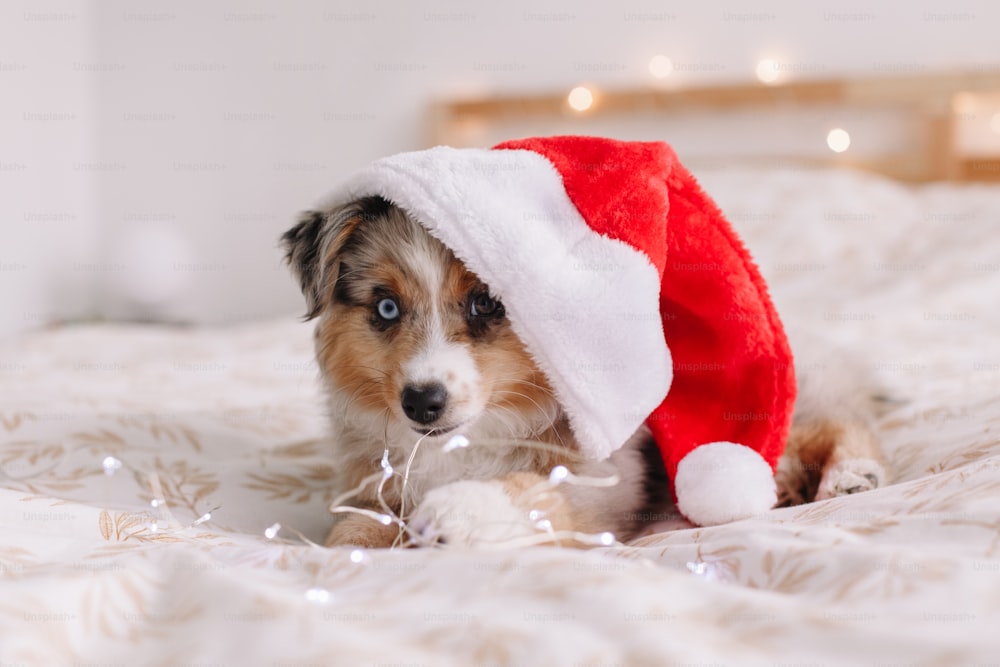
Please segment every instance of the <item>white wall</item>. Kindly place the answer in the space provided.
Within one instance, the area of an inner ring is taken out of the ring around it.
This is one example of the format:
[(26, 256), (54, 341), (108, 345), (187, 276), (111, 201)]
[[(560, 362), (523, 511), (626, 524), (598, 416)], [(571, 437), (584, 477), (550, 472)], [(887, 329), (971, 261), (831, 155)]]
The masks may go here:
[(0, 334), (38, 326), (57, 317), (79, 317), (95, 312), (95, 272), (101, 269), (93, 265), (98, 235), (95, 194), (100, 175), (93, 163), (97, 134), (94, 80), (94, 14), (91, 2), (6, 2), (0, 5)]
[[(0, 262), (45, 255), (39, 266), (52, 267), (97, 245), (93, 271), (70, 273), (71, 284), (53, 288), (53, 276), (0, 277), (0, 296), (13, 296), (21, 310), (61, 289), (94, 290), (93, 312), (112, 317), (217, 322), (301, 311), (298, 293), (279, 262), (276, 239), (295, 217), (352, 170), (381, 155), (424, 146), (425, 109), (432, 99), (451, 94), (566, 89), (581, 82), (615, 87), (651, 81), (646, 66), (653, 54), (666, 54), (676, 66), (671, 85), (749, 80), (760, 57), (776, 57), (785, 76), (802, 78), (1000, 67), (1000, 5), (989, 0), (942, 2), (796, 2), (624, 2), (589, 8), (578, 2), (429, 3), (296, 1), (144, 2), (105, 0), (79, 6), (75, 22), (32, 25), (16, 17), (39, 4), (25, 2), (4, 25), (0, 61), (24, 62), (29, 71), (1, 74), (5, 89), (15, 82), (16, 109), (4, 108), (0, 136), (15, 139), (15, 159), (33, 164), (31, 172), (0, 174), (19, 194), (0, 202), (4, 225), (17, 224), (15, 250), (0, 249)], [(79, 121), (46, 124), (17, 121), (21, 112), (36, 108), (79, 108)], [(25, 210), (68, 210), (77, 219), (32, 230), (21, 222)], [(81, 150), (96, 168), (82, 172), (60, 170), (61, 163)], [(72, 315), (92, 302), (82, 296), (69, 311), (64, 300), (53, 307)], [(72, 63), (84, 51), (91, 69), (73, 72)], [(67, 244), (71, 251), (47, 250), (55, 242)]]

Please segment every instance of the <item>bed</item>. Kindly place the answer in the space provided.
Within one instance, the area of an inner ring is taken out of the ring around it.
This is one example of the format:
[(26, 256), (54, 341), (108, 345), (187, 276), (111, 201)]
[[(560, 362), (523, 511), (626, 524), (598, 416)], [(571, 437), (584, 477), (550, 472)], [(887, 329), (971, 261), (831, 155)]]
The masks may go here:
[(813, 371), (837, 362), (840, 347), (859, 348), (884, 385), (889, 407), (878, 423), (895, 480), (877, 491), (802, 506), (715, 528), (693, 528), (672, 520), (628, 545), (588, 550), (545, 548), (468, 552), (452, 549), (366, 551), (317, 547), (329, 524), (331, 467), (309, 325), (290, 318), (208, 329), (99, 323), (56, 326), (0, 342), (0, 665), (988, 665), (1000, 657), (1000, 349), (1000, 245), (1000, 187), (984, 185), (907, 185), (858, 171), (777, 169), (702, 170), (699, 176), (754, 252), (795, 341), (822, 336), (830, 354)]

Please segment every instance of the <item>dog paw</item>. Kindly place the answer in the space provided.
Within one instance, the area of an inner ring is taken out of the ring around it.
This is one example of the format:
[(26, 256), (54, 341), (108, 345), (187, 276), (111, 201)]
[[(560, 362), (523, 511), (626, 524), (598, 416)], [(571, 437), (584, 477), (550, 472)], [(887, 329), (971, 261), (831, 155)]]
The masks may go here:
[(775, 476), (775, 482), (777, 490), (777, 499), (776, 508), (796, 506), (806, 503), (811, 496), (809, 492), (809, 477), (801, 467), (795, 468), (786, 460), (782, 458)]
[(534, 527), (524, 511), (516, 507), (499, 482), (459, 481), (430, 490), (410, 517), (408, 523), (409, 529), (417, 535), (413, 537), (414, 546), (445, 544), (449, 546), (476, 547), (499, 545), (518, 538), (529, 536), (535, 533)]
[(350, 546), (369, 548), (390, 548), (399, 536), (399, 528), (395, 524), (388, 526), (382, 524), (367, 516), (349, 515), (340, 520), (331, 530), (326, 537), (325, 546), (329, 547)]
[(887, 478), (886, 470), (883, 465), (877, 461), (870, 459), (851, 459), (830, 465), (824, 471), (816, 496), (816, 500), (854, 494), (875, 489), (885, 485)]
[(776, 508), (788, 507), (800, 505), (805, 503), (807, 498), (805, 491), (805, 483), (800, 477), (792, 475), (784, 475), (779, 471), (775, 478), (778, 499), (775, 505)]

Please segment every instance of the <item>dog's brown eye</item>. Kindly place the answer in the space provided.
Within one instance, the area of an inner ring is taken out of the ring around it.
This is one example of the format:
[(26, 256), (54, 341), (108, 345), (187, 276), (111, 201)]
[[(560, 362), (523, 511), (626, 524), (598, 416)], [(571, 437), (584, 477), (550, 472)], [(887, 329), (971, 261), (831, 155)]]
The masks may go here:
[(488, 293), (484, 292), (472, 295), (469, 301), (468, 314), (469, 318), (495, 318), (503, 316), (504, 312), (503, 305), (497, 300), (491, 297)]

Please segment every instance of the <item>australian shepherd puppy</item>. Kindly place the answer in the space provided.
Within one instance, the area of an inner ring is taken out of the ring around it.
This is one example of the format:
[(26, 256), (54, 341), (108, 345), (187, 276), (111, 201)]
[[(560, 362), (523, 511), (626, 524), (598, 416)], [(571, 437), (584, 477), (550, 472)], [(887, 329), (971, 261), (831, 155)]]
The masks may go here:
[[(308, 318), (318, 318), (314, 345), (327, 392), (336, 454), (337, 490), (356, 511), (341, 512), (326, 544), (377, 547), (436, 544), (482, 545), (539, 540), (582, 545), (594, 533), (624, 541), (640, 533), (651, 518), (669, 516), (669, 490), (658, 450), (644, 427), (605, 462), (585, 461), (551, 387), (511, 327), (500, 299), (444, 246), (398, 207), (379, 197), (367, 197), (333, 210), (306, 213), (282, 238), (288, 262), (299, 279), (308, 304)], [(871, 426), (871, 412), (858, 378), (849, 372), (842, 378), (802, 379), (794, 426), (777, 477), (782, 505), (873, 489), (885, 482), (885, 470)]]

